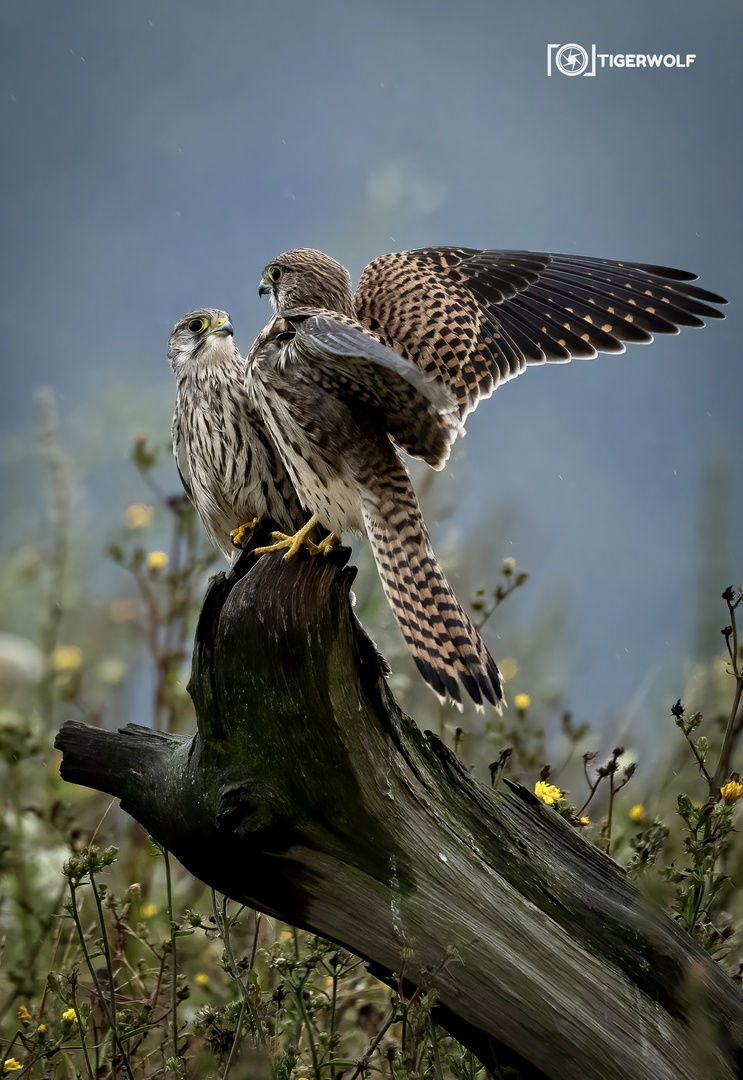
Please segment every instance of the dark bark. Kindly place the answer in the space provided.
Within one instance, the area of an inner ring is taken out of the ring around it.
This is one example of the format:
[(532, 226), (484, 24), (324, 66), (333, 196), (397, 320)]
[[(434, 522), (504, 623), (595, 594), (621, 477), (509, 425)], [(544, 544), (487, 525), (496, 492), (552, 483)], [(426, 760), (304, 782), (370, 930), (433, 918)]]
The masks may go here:
[(678, 925), (642, 897), (618, 866), (527, 790), (511, 784), (495, 792), (476, 783), (435, 735), (422, 733), (397, 707), (384, 678), (385, 665), (352, 613), (348, 595), (354, 572), (344, 567), (349, 553), (343, 548), (326, 557), (243, 556), (231, 577), (217, 576), (206, 598), (198, 626), (190, 687), (199, 723), (193, 738), (166, 736), (132, 725), (116, 734), (69, 721), (58, 735), (63, 778), (110, 793), (195, 875), (234, 899), (336, 941), (369, 961), (380, 978), (401, 972), (408, 985), (435, 989), (440, 1000), (437, 1019), (489, 1065), (514, 1065), (525, 1078), (715, 1080), (739, 1075), (743, 1056), (743, 998), (733, 983)]

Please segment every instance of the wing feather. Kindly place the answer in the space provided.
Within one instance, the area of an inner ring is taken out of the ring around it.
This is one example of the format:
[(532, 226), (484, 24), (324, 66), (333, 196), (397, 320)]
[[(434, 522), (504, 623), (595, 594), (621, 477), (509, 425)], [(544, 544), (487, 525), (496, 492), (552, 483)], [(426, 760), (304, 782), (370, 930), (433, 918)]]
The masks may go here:
[(676, 334), (681, 326), (702, 327), (705, 319), (725, 317), (716, 305), (726, 304), (725, 298), (690, 283), (696, 276), (686, 271), (657, 265), (623, 262), (566, 254), (445, 247), (414, 250), (378, 257), (364, 269), (354, 300), (359, 321), (381, 341), (456, 393), (462, 417), (501, 382), (514, 377), (531, 365), (624, 352), (624, 342), (651, 343), (654, 334)]
[(405, 451), (422, 458), (435, 467), (442, 467), (448, 455), (450, 446), (460, 429), (457, 405), (448, 389), (423, 373), (420, 369), (343, 316), (307, 310), (285, 312), (281, 318), (293, 329), (292, 353), (295, 361), (302, 362), (313, 380), (355, 407), (361, 405), (376, 412), (383, 427)]

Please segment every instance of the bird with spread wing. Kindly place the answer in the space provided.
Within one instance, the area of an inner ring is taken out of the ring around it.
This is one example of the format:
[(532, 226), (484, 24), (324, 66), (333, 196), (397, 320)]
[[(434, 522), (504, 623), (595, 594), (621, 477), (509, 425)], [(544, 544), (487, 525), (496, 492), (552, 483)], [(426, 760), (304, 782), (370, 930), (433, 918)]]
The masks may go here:
[[(276, 314), (250, 350), (245, 369), (246, 390), (310, 520), (293, 535), (277, 534), (276, 544), (258, 551), (285, 549), (288, 558), (305, 542), (311, 551), (326, 550), (344, 529), (367, 531), (388, 600), (419, 670), (438, 696), (460, 701), (459, 682), (477, 703), (500, 704), (503, 689), (496, 665), (439, 568), (399, 449), (441, 468), (466, 415), (498, 385), (536, 364), (594, 357), (600, 352), (623, 353), (626, 342), (647, 343), (657, 334), (677, 333), (681, 326), (702, 327), (706, 318), (721, 318), (722, 297), (690, 284), (696, 275), (665, 267), (556, 254), (440, 247), (381, 256), (366, 267), (354, 295), (346, 268), (322, 252), (301, 248), (281, 255), (265, 268), (259, 291), (270, 298)], [(311, 529), (318, 523), (333, 535), (317, 546), (310, 541)]]

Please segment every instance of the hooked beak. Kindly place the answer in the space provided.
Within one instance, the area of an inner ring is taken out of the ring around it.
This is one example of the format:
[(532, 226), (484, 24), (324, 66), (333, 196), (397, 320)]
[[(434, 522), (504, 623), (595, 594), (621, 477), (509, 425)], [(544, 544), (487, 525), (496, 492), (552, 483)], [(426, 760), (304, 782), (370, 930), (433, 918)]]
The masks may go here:
[(260, 298), (261, 297), (268, 295), (271, 291), (270, 287), (264, 283), (260, 284), (258, 292)]
[(229, 318), (226, 318), (222, 321), (218, 321), (212, 330), (212, 334), (219, 336), (233, 336), (234, 332), (233, 327)]

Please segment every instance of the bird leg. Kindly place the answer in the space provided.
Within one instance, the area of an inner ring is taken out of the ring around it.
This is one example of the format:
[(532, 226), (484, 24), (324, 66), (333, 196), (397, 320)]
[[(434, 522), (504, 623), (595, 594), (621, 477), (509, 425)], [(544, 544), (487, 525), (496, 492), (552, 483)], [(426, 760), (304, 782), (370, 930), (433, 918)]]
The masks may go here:
[(328, 554), (336, 544), (340, 542), (340, 538), (333, 533), (317, 544), (308, 539), (308, 535), (318, 523), (317, 515), (313, 515), (308, 522), (293, 535), (288, 535), (277, 531), (272, 534), (275, 542), (271, 545), (255, 549), (255, 554), (259, 555), (275, 551), (287, 549), (284, 557), (285, 561), (292, 558), (303, 546), (307, 548), (311, 555), (316, 555), (320, 553)]
[(242, 547), (243, 543), (258, 523), (259, 519), (255, 516), (250, 522), (246, 522), (230, 532), (230, 536), (233, 544), (238, 548)]

